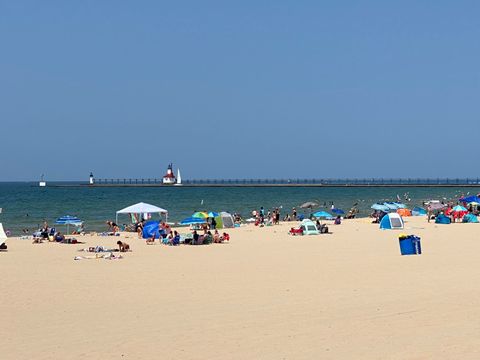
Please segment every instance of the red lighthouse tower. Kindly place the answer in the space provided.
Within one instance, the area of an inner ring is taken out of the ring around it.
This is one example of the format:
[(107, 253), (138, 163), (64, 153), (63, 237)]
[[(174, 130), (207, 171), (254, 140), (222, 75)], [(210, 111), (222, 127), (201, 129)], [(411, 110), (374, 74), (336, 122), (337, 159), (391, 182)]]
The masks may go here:
[(168, 165), (167, 172), (163, 178), (162, 182), (166, 185), (174, 185), (176, 182), (176, 178), (173, 172), (173, 164), (171, 163)]

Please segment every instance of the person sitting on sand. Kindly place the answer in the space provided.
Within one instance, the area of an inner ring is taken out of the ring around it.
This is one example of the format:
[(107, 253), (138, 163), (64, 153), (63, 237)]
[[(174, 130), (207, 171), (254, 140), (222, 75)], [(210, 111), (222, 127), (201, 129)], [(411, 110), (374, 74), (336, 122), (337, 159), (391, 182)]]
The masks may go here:
[(195, 229), (193, 232), (193, 245), (199, 244), (198, 243), (199, 239), (199, 235)]
[(32, 244), (36, 244), (43, 243), (43, 238), (41, 237), (34, 237), (33, 242), (32, 240)]
[(77, 228), (77, 229), (72, 232), (72, 235), (85, 235), (85, 229), (83, 223)]
[(49, 235), (49, 230), (48, 223), (45, 221), (43, 226), (40, 231), (41, 237), (43, 239), (48, 239)]
[(341, 219), (340, 215), (338, 215), (335, 220), (334, 223), (336, 225), (340, 225), (341, 223)]
[(163, 243), (167, 245), (171, 245), (173, 244), (173, 240), (174, 236), (173, 231), (170, 231), (167, 236), (164, 240), (164, 242)]
[(211, 244), (213, 241), (213, 236), (211, 232), (212, 231), (208, 231), (204, 236), (203, 240), (203, 244)]
[(153, 237), (146, 238), (146, 243), (147, 245), (151, 245), (155, 244), (155, 236), (156, 236), (154, 232), (152, 236)]
[(230, 239), (230, 238), (229, 234), (224, 232), (220, 239), (221, 239), (221, 242), (225, 241), (229, 241)]
[(135, 230), (137, 233), (139, 239), (141, 239), (143, 236), (144, 220), (140, 221), (142, 222), (137, 222), (135, 225)]
[(219, 243), (221, 242), (220, 235), (218, 231), (219, 230), (215, 230), (213, 237), (214, 244), (215, 243)]
[(65, 236), (59, 232), (55, 235), (55, 241), (57, 242), (61, 242), (65, 241)]
[(178, 232), (176, 231), (174, 231), (174, 236), (172, 240), (172, 245), (175, 246), (180, 244), (180, 236)]
[(119, 248), (120, 253), (121, 252), (126, 252), (130, 250), (129, 244), (126, 243), (121, 241), (117, 241), (117, 244)]
[(114, 227), (118, 226), (117, 225), (117, 224), (111, 221), (106, 221), (106, 225), (108, 226), (108, 232), (112, 232), (114, 231)]

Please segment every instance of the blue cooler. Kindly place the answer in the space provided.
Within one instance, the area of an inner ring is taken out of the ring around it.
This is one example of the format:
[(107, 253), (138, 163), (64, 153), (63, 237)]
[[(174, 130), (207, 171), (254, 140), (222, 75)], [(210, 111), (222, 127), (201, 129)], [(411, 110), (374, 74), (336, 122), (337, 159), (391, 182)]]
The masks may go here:
[(407, 236), (401, 236), (400, 235), (399, 240), (401, 255), (417, 255), (421, 254), (421, 239), (418, 237), (414, 235), (409, 235)]

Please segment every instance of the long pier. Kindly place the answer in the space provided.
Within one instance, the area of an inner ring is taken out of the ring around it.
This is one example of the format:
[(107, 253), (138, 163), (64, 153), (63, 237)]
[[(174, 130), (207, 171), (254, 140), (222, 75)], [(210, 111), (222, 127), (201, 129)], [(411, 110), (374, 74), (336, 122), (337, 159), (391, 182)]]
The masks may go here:
[(454, 179), (444, 178), (385, 178), (341, 179), (202, 179), (184, 180), (182, 184), (177, 186), (168, 185), (164, 185), (161, 179), (152, 179), (148, 178), (138, 179), (105, 179), (95, 179), (94, 184), (83, 183), (73, 184), (49, 184), (50, 187), (70, 187), (74, 186), (99, 187), (480, 187), (480, 178), (458, 178)]

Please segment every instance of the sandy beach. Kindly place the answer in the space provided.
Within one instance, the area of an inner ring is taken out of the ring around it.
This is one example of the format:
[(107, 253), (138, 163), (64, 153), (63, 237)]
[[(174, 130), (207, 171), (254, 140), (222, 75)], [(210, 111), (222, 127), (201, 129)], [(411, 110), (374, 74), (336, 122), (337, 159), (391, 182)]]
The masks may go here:
[[(2, 350), (2, 359), (331, 359), (479, 359), (480, 282), (478, 224), (435, 225), (422, 218), (407, 218), (404, 231), (381, 230), (368, 219), (345, 220), (340, 226), (329, 226), (333, 234), (290, 237), (287, 232), (292, 223), (262, 228), (247, 226), (232, 230), (230, 243), (205, 246), (149, 246), (130, 233), (121, 236), (134, 249), (120, 260), (74, 260), (81, 248), (98, 245), (113, 246), (119, 237), (79, 236), (86, 244), (71, 245), (51, 243), (34, 245), (28, 240), (8, 239), (9, 252), (0, 253), (2, 302), (0, 306)], [(400, 233), (415, 234), (422, 238), (423, 255), (418, 256), (400, 256), (398, 237)]]

